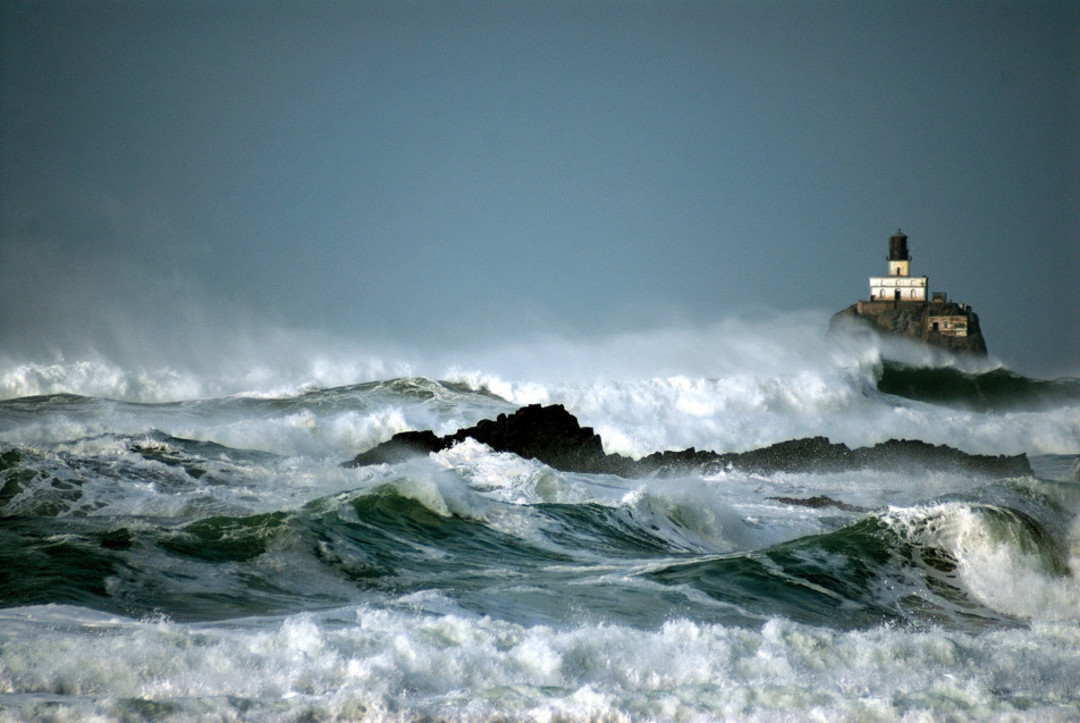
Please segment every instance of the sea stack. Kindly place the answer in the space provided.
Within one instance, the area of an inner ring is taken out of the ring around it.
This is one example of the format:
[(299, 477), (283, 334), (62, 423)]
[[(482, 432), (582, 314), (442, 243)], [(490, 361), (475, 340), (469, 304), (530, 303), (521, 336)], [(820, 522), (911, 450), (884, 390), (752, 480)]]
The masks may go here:
[(980, 329), (978, 317), (968, 304), (948, 301), (946, 292), (928, 292), (928, 277), (910, 275), (910, 257), (907, 245), (908, 238), (900, 229), (889, 239), (888, 276), (870, 276), (870, 295), (868, 301), (859, 301), (834, 315), (830, 323), (830, 331), (834, 331), (851, 322), (867, 325), (878, 334), (907, 337), (960, 354), (986, 356), (987, 347)]

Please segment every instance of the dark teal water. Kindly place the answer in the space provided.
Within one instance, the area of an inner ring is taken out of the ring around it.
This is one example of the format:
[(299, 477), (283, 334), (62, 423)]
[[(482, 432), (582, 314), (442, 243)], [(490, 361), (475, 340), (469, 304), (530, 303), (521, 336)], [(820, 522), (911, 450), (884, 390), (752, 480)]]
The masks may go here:
[(877, 386), (883, 392), (917, 400), (980, 411), (1002, 411), (1065, 406), (1080, 407), (1080, 380), (1069, 378), (1050, 380), (1031, 379), (1002, 367), (980, 372), (969, 372), (953, 367), (917, 367), (885, 360), (882, 374)]

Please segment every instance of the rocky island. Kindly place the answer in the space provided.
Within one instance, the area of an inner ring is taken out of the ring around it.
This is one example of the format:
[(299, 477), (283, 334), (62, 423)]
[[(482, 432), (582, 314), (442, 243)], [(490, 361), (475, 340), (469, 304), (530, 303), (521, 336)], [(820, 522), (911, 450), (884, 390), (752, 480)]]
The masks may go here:
[(441, 437), (430, 431), (405, 431), (343, 464), (348, 467), (400, 462), (409, 458), (444, 450), (469, 437), (499, 452), (509, 452), (542, 462), (562, 471), (609, 474), (630, 478), (687, 474), (705, 474), (731, 468), (750, 473), (803, 472), (836, 472), (863, 468), (890, 469), (910, 467), (1001, 477), (1029, 475), (1032, 471), (1026, 455), (1006, 456), (972, 455), (944, 445), (934, 445), (915, 440), (891, 440), (871, 446), (853, 449), (822, 437), (791, 440), (744, 452), (719, 453), (693, 449), (659, 452), (637, 459), (604, 452), (601, 438), (589, 427), (584, 427), (561, 405), (532, 405)]
[(978, 317), (967, 304), (948, 301), (945, 292), (934, 292), (928, 297), (928, 276), (910, 276), (910, 258), (907, 246), (907, 237), (900, 229), (889, 239), (888, 276), (870, 277), (870, 297), (868, 301), (859, 301), (834, 315), (830, 322), (830, 332), (834, 333), (852, 325), (867, 329), (879, 334), (905, 337), (955, 353), (986, 356), (987, 346), (979, 325)]

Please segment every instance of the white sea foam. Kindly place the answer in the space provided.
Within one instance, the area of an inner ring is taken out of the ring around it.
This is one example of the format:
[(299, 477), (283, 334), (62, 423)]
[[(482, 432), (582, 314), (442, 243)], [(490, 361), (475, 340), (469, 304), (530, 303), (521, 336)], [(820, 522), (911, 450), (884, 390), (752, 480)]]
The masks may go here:
[(473, 489), (492, 499), (513, 504), (531, 504), (541, 502), (561, 502), (570, 503), (591, 501), (594, 497), (588, 493), (585, 483), (575, 484), (574, 476), (558, 472), (535, 460), (527, 460), (510, 453), (494, 453), (486, 446), (471, 439), (467, 439), (436, 455), (437, 463), (455, 471)]
[(167, 402), (243, 394), (264, 397), (286, 397), (296, 395), (313, 388), (325, 388), (412, 375), (416, 369), (406, 361), (375, 355), (363, 350), (300, 335), (294, 339), (277, 339), (256, 349), (234, 349), (215, 362), (208, 359), (200, 363), (144, 364), (137, 361), (125, 363), (96, 355), (73, 360), (25, 361), (0, 360), (0, 399), (57, 394), (72, 394), (138, 402)]
[(606, 451), (637, 457), (665, 449), (697, 448), (718, 451), (741, 451), (795, 438), (820, 435), (856, 448), (891, 439), (918, 439), (934, 444), (946, 444), (974, 454), (1075, 454), (1080, 447), (1080, 417), (1073, 408), (990, 413), (948, 408), (883, 395), (874, 388), (869, 370), (853, 374), (850, 370), (807, 370), (783, 378), (743, 374), (719, 379), (675, 377), (546, 386), (533, 382), (522, 388), (490, 378), (481, 382), (482, 388), (496, 389), (515, 404), (561, 403), (585, 425), (593, 427), (603, 438)]
[(938, 718), (972, 720), (1019, 715), (1042, 720), (1069, 720), (1080, 710), (1080, 632), (1075, 625), (1039, 623), (1026, 630), (1008, 630), (969, 635), (939, 631), (918, 632), (884, 627), (860, 632), (841, 632), (774, 620), (755, 630), (674, 620), (651, 632), (606, 624), (564, 629), (521, 625), (455, 614), (429, 615), (364, 607), (223, 625), (133, 621), (51, 606), (0, 611), (0, 696), (11, 719), (31, 719), (47, 711), (59, 718), (123, 717), (129, 700), (154, 701), (179, 716), (290, 719), (297, 717), (394, 719), (430, 716), (470, 720), (499, 716), (532, 718), (613, 719)]
[(1052, 551), (1021, 520), (1008, 513), (999, 513), (959, 502), (934, 505), (892, 509), (884, 519), (914, 544), (943, 551), (957, 563), (957, 573), (966, 590), (977, 599), (994, 610), (1023, 619), (1080, 621), (1080, 584), (1074, 573), (1080, 568), (1079, 548), (1076, 543), (1078, 530), (1074, 528), (1064, 562), (1070, 570), (1055, 570), (1051, 558)]
[(316, 498), (365, 485), (382, 478), (375, 469), (343, 469), (336, 463), (302, 457), (271, 457), (255, 460), (225, 452), (220, 457), (187, 455), (181, 448), (152, 436), (116, 437), (106, 435), (57, 444), (47, 451), (23, 448), (22, 475), (33, 475), (20, 482), (20, 491), (7, 501), (4, 514), (21, 515), (47, 514), (51, 516), (131, 517), (194, 519), (212, 515), (245, 515), (297, 508)]
[[(0, 397), (11, 398), (60, 392), (147, 402), (203, 398), (240, 393), (252, 396), (298, 398), (304, 391), (414, 374), (457, 381), (500, 396), (512, 405), (560, 403), (603, 436), (607, 451), (637, 456), (663, 449), (743, 450), (797, 437), (822, 435), (856, 447), (894, 438), (918, 439), (983, 454), (1075, 454), (1080, 451), (1080, 415), (1070, 408), (990, 413), (953, 409), (883, 395), (876, 390), (883, 341), (825, 339), (823, 314), (804, 313), (743, 320), (732, 318), (705, 327), (660, 329), (588, 339), (565, 339), (548, 336), (466, 352), (428, 354), (425, 359), (376, 355), (321, 336), (270, 334), (264, 346), (249, 344), (229, 347), (237, 356), (187, 367), (124, 366), (104, 359), (0, 364)], [(441, 434), (455, 431), (455, 422), (474, 423), (476, 419), (454, 418), (402, 401), (397, 406), (338, 415), (316, 410), (270, 421), (217, 424), (198, 420), (172, 433), (266, 449), (268, 442), (284, 453), (319, 455), (356, 453), (406, 428), (430, 428)], [(934, 352), (901, 343), (897, 348), (917, 362)]]

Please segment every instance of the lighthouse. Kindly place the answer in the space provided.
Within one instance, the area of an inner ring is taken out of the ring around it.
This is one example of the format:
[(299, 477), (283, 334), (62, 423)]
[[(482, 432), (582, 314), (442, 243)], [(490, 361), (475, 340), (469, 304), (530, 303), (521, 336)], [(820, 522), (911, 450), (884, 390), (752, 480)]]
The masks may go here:
[(957, 353), (969, 353), (982, 356), (987, 354), (986, 343), (980, 329), (978, 317), (967, 304), (949, 301), (945, 292), (934, 292), (931, 299), (928, 290), (928, 277), (911, 275), (908, 237), (899, 229), (889, 239), (889, 251), (886, 258), (888, 275), (870, 277), (870, 300), (861, 300), (834, 315), (830, 323), (830, 331), (842, 329), (850, 318), (868, 324), (872, 330), (883, 335), (907, 337)]
[(907, 246), (907, 236), (899, 229), (889, 240), (888, 276), (880, 277), (870, 277), (870, 301), (917, 302), (925, 302), (927, 298), (928, 276), (910, 276), (910, 258)]

